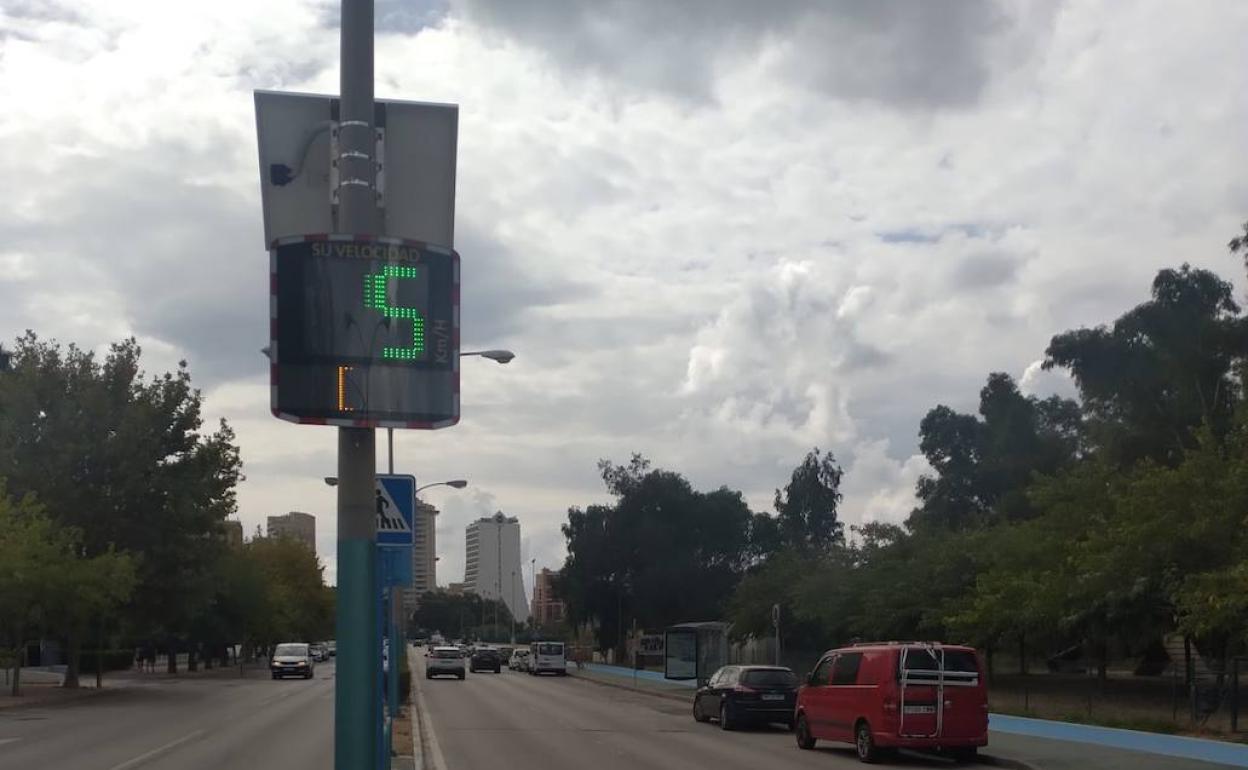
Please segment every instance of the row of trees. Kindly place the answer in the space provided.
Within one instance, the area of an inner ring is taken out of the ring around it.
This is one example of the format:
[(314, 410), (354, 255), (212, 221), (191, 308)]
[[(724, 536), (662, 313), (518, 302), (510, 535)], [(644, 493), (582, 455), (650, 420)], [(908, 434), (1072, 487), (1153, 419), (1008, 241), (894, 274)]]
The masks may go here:
[(417, 608), (410, 619), (409, 633), (412, 637), (429, 636), (438, 632), (449, 638), (501, 640), (510, 636), (514, 625), (513, 616), (504, 601), (485, 599), (474, 593), (452, 594), (446, 591), (430, 591), (422, 594)]
[[(103, 358), (72, 345), (64, 347), (27, 332), (5, 358), (0, 375), (0, 628), (0, 643), (19, 666), (27, 645), (40, 639), (61, 639), (68, 654), (67, 686), (77, 686), (82, 646), (152, 645), (167, 652), (188, 651), (192, 667), (201, 653), (246, 640), (267, 644), (289, 634), (301, 639), (330, 636), (333, 597), (324, 586), (316, 556), (297, 544), (256, 539), (239, 550), (227, 547), (223, 523), (235, 509), (235, 487), (241, 479), (241, 461), (231, 428), (223, 421), (210, 433), (204, 432), (201, 394), (193, 388), (185, 362), (174, 372), (150, 378), (140, 368), (140, 348), (133, 339), (112, 346)], [(176, 671), (177, 655), (168, 655), (169, 671)]]
[(775, 494), (776, 516), (751, 512), (741, 493), (724, 487), (708, 492), (697, 491), (680, 473), (651, 468), (648, 460), (635, 454), (626, 466), (600, 461), (600, 473), (615, 503), (570, 509), (564, 531), (569, 555), (556, 583), (556, 592), (566, 601), (571, 625), (593, 624), (600, 648), (622, 645), (626, 629), (634, 623), (642, 628), (659, 628), (678, 621), (719, 617), (728, 607), (727, 600), (752, 568), (758, 568), (785, 550), (824, 551), (843, 540), (842, 526), (837, 517), (842, 472), (832, 455), (815, 449), (796, 467), (787, 486)]
[[(1079, 399), (1026, 396), (1008, 374), (991, 373), (980, 393), (978, 415), (937, 404), (920, 422), (920, 447), (932, 469), (916, 485), (917, 506), (904, 525), (870, 522), (845, 535), (839, 520), (841, 472), (830, 454), (810, 452), (775, 499), (776, 516), (751, 512), (734, 491), (696, 492), (678, 474), (650, 469), (641, 457), (624, 467), (602, 463), (603, 477), (617, 502), (570, 511), (564, 530), (570, 552), (560, 585), (574, 622), (596, 624), (601, 647), (616, 645), (629, 620), (651, 628), (682, 620), (728, 617), (738, 635), (769, 633), (772, 605), (781, 604), (789, 643), (817, 648), (859, 638), (947, 638), (973, 642), (988, 650), (1017, 647), (1024, 665), (1028, 650), (1056, 651), (1078, 645), (1103, 668), (1111, 650), (1140, 655), (1170, 632), (1181, 632), (1216, 659), (1243, 648), (1248, 638), (1248, 483), (1248, 328), (1229, 283), (1211, 272), (1185, 266), (1158, 272), (1148, 299), (1108, 325), (1069, 331), (1052, 337), (1043, 365), (1070, 373)], [(1248, 226), (1231, 250), (1248, 252)]]

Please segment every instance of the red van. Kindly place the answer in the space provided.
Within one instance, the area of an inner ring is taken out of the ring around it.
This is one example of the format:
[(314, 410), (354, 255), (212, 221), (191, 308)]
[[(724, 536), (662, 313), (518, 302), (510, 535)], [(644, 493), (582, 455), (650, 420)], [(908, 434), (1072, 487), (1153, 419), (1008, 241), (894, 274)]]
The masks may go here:
[(884, 642), (860, 644), (826, 651), (797, 694), (795, 734), (799, 748), (812, 749), (818, 739), (853, 743), (860, 761), (874, 763), (882, 753), (898, 747), (939, 750), (963, 761), (973, 760), (979, 747), (987, 745), (988, 705), (982, 663), (973, 647), (921, 642)]

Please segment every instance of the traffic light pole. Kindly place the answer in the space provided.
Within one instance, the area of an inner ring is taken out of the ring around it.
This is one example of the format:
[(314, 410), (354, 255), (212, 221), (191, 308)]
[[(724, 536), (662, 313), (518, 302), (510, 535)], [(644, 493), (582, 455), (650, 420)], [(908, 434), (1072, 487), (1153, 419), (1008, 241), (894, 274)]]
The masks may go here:
[[(377, 636), (378, 622), (376, 535), (374, 492), (376, 467), (374, 430), (367, 428), (338, 428), (338, 498), (337, 643), (335, 697), (335, 770), (367, 770), (381, 766), (376, 730), (381, 718), (381, 694), (378, 690), (381, 644)], [(374, 235), (376, 220), (374, 135), (373, 0), (341, 0), (339, 159), (338, 231), (356, 235)]]

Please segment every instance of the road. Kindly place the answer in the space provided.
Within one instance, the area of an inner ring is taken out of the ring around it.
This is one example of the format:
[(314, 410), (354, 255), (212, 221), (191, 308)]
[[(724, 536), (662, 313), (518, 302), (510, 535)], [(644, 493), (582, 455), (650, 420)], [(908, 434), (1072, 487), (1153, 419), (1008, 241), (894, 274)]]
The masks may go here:
[[(445, 770), (506, 767), (521, 770), (635, 770), (639, 768), (686, 770), (714, 767), (718, 770), (757, 770), (761, 768), (815, 768), (825, 770), (862, 767), (850, 746), (820, 743), (814, 751), (799, 751), (790, 733), (778, 727), (724, 732), (715, 723), (696, 724), (686, 703), (570, 677), (534, 677), (504, 670), (502, 674), (469, 674), (465, 681), (440, 678), (429, 682), (419, 673), (414, 682), (428, 711)], [(989, 753), (1002, 758), (1026, 760), (1040, 769), (1094, 768), (1108, 770), (1210, 770), (1218, 765), (1073, 743), (993, 733)], [(950, 768), (951, 762), (937, 757), (905, 753), (887, 763), (891, 767)]]
[(79, 701), (43, 708), (16, 708), (0, 711), (0, 770), (212, 770), (260, 768), (267, 770), (333, 770), (333, 664), (318, 664), (315, 679), (273, 681), (262, 670), (245, 679), (220, 674), (186, 679), (131, 679), (106, 692)]
[[(319, 664), (315, 680), (271, 681), (262, 670), (246, 680), (224, 672), (190, 679), (135, 678), (92, 697), (54, 706), (0, 710), (0, 770), (333, 770), (333, 665)], [(715, 724), (695, 724), (685, 703), (573, 678), (533, 677), (518, 673), (469, 674), (467, 680), (423, 680), (419, 671), (415, 683), (428, 710), (446, 770), (513, 768), (520, 770), (630, 770), (637, 768), (743, 770), (747, 768), (860, 768), (849, 746), (823, 745), (811, 753), (797, 750), (790, 734), (778, 728), (723, 733)], [(993, 733), (990, 752), (1001, 757), (1027, 760), (1042, 770), (1209, 770), (1217, 765), (1066, 742)], [(948, 768), (947, 761), (919, 755), (903, 755), (891, 765), (914, 768)]]

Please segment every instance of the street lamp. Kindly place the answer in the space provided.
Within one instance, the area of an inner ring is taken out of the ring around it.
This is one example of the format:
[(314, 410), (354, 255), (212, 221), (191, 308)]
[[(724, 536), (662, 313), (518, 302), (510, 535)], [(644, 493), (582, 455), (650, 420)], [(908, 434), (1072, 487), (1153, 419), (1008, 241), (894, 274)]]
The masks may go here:
[(457, 489), (463, 489), (468, 485), (468, 481), (463, 479), (457, 479), (448, 481), (432, 483), (418, 487), (415, 491), (417, 494), (421, 491), (428, 488), (438, 486), (448, 486)]
[(461, 357), (476, 356), (487, 358), (495, 361), (500, 364), (507, 364), (516, 357), (512, 351), (503, 349), (490, 349), (481, 351), (468, 351), (459, 353)]
[[(438, 486), (447, 486), (458, 489), (463, 489), (468, 485), (468, 481), (464, 479), (456, 479), (447, 481), (432, 483), (418, 487), (415, 491), (417, 493), (428, 488)], [(335, 487), (339, 484), (337, 477), (324, 477), (323, 482), (330, 487)]]

